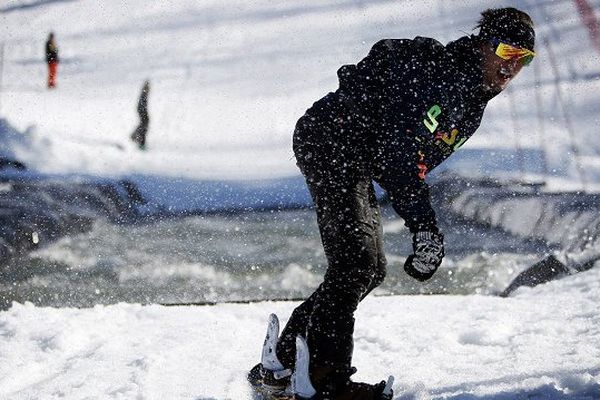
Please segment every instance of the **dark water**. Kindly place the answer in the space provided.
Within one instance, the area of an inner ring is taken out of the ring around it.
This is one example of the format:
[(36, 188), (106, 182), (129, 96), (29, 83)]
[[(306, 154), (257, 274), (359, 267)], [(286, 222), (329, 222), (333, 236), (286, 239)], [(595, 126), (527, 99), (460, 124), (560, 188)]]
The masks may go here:
[[(160, 303), (214, 302), (306, 297), (319, 283), (325, 269), (325, 261), (313, 210), (288, 211), (202, 216), (167, 220), (145, 225), (114, 225), (98, 221), (91, 232), (63, 239), (0, 269), (0, 308), (7, 308), (14, 301), (47, 306), (88, 306), (121, 302)], [(429, 283), (422, 284), (406, 276), (401, 266), (411, 248), (410, 235), (391, 209), (384, 207), (384, 224), (388, 273), (385, 283), (376, 291), (375, 295), (396, 294), (435, 293), (447, 294), (494, 293), (503, 289), (517, 273), (538, 259), (546, 249), (537, 244), (522, 241), (499, 231), (440, 218), (440, 225), (446, 237), (447, 256), (441, 269)]]

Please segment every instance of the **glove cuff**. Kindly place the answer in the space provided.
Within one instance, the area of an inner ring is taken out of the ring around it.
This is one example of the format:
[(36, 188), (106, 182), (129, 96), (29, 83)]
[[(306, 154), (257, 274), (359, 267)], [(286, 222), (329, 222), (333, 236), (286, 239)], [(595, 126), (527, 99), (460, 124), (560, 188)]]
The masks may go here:
[(432, 240), (432, 232), (426, 231), (420, 231), (415, 234), (415, 238), (418, 240)]
[(443, 234), (439, 233), (440, 232), (423, 231), (419, 231), (413, 235), (417, 241), (432, 241), (432, 240), (436, 241), (440, 239), (444, 240), (443, 239)]

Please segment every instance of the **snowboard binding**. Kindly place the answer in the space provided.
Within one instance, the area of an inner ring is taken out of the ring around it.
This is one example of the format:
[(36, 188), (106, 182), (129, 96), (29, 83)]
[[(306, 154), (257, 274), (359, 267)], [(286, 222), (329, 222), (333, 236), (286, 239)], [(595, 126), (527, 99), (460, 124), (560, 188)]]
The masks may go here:
[[(295, 371), (291, 378), (292, 392), (297, 400), (322, 400), (325, 398), (318, 394), (311, 381), (309, 373), (310, 354), (308, 346), (303, 337), (299, 336), (296, 339), (296, 352)], [(377, 397), (369, 397), (369, 399), (378, 400), (392, 400), (393, 395), (392, 386), (394, 382), (394, 377), (390, 375), (386, 381), (382, 381), (379, 385), (356, 384), (350, 381), (350, 385), (362, 386), (363, 388), (367, 386), (377, 388), (378, 393)], [(363, 397), (351, 389), (345, 393), (340, 395), (343, 399), (359, 399)]]
[[(325, 398), (329, 399), (329, 396), (325, 397), (318, 393), (311, 381), (309, 372), (310, 354), (308, 346), (304, 338), (299, 335), (296, 339), (296, 356), (294, 372), (284, 367), (277, 357), (276, 348), (279, 335), (279, 320), (275, 314), (271, 314), (269, 318), (267, 332), (263, 346), (261, 357), (261, 363), (256, 365), (250, 372), (247, 377), (256, 394), (255, 400), (321, 400)], [(368, 399), (379, 400), (391, 400), (393, 395), (392, 386), (395, 379), (392, 375), (387, 380), (375, 385), (357, 384), (350, 381), (348, 386), (354, 385), (358, 387), (371, 387)], [(350, 389), (348, 398), (360, 399), (364, 397)], [(348, 397), (343, 395), (339, 399)], [(373, 391), (378, 393), (373, 396)]]
[(247, 378), (259, 398), (266, 400), (293, 400), (294, 396), (290, 388), (290, 383), (292, 372), (290, 369), (285, 369), (277, 357), (276, 352), (276, 348), (279, 335), (279, 321), (275, 313), (269, 316), (267, 331), (261, 354), (261, 362), (252, 368)]

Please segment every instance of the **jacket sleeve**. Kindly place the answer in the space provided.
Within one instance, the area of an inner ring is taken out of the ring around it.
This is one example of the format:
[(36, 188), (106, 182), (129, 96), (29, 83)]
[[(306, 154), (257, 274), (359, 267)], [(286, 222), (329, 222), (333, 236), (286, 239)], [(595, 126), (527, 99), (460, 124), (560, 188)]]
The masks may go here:
[(399, 216), (404, 219), (406, 225), (413, 234), (419, 231), (425, 231), (438, 232), (435, 213), (431, 204), (429, 187), (425, 180), (424, 170), (419, 169), (419, 160), (420, 156), (417, 147), (402, 146), (393, 142), (391, 146), (385, 149), (385, 154), (382, 154), (380, 172), (377, 181), (388, 194), (393, 207)]
[(438, 232), (435, 212), (431, 204), (429, 187), (425, 180), (429, 167), (430, 146), (433, 142), (432, 138), (434, 134), (427, 127), (427, 113), (431, 104), (448, 105), (447, 88), (439, 78), (439, 66), (436, 62), (435, 53), (437, 49), (423, 48), (415, 43), (411, 43), (415, 51), (404, 51), (401, 57), (393, 57), (396, 61), (390, 66), (387, 77), (385, 110), (383, 117), (383, 130), (379, 146), (378, 163), (380, 167), (378, 183), (387, 191), (395, 211), (403, 218), (410, 232), (425, 231)]

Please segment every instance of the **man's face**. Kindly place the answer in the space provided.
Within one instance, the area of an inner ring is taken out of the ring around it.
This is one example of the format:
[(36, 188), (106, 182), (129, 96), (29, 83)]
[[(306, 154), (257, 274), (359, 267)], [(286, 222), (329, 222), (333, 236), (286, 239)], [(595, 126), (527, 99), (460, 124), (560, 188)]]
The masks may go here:
[(523, 64), (519, 59), (504, 60), (495, 54), (494, 46), (488, 42), (484, 42), (482, 45), (483, 61), (482, 59), (483, 81), (484, 89), (496, 94), (499, 93), (506, 88), (509, 82), (521, 71)]

